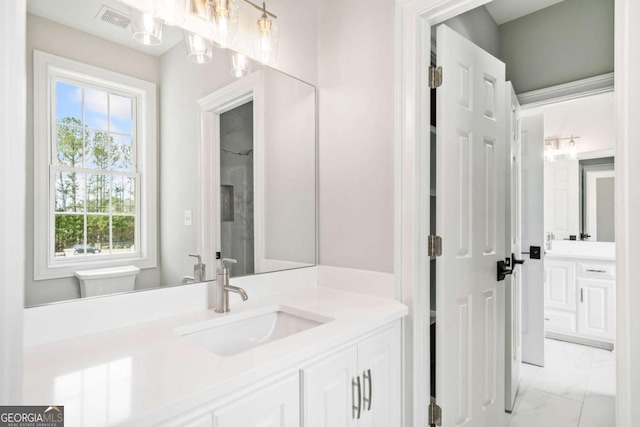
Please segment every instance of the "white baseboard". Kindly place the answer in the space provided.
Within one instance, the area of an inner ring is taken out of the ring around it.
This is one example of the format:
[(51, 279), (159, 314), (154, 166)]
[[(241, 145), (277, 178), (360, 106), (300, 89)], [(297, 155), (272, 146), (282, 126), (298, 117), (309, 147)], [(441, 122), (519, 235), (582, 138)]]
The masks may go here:
[(614, 343), (573, 336), (560, 333), (546, 332), (545, 335), (547, 338), (579, 344), (613, 351), (614, 347), (615, 347)]
[(394, 274), (367, 270), (362, 270), (324, 265), (318, 265), (318, 285), (324, 287), (388, 298), (394, 298)]

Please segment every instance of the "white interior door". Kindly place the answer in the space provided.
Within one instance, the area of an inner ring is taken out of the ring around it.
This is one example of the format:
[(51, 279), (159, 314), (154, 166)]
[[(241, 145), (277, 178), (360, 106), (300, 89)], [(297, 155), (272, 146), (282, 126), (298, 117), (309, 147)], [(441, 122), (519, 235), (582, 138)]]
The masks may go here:
[[(544, 237), (544, 115), (537, 115), (521, 118), (522, 192), (522, 248), (533, 246), (543, 247)], [(525, 262), (522, 267), (522, 361), (528, 363), (544, 367), (544, 264), (542, 259), (537, 260), (524, 256)], [(545, 251), (541, 251), (542, 257)]]
[(504, 187), (505, 131), (505, 65), (501, 62), (446, 26), (442, 25), (437, 28), (437, 59), (443, 70), (443, 84), (437, 91), (437, 185), (436, 230), (442, 238), (442, 256), (437, 258), (436, 296), (437, 305), (436, 342), (436, 399), (442, 410), (443, 426), (502, 426), (504, 413), (504, 281), (497, 282), (497, 261), (505, 259), (505, 233), (504, 226), (505, 206)]
[[(507, 113), (508, 117), (507, 130), (507, 141), (510, 141), (510, 149), (506, 150), (506, 161), (509, 166), (506, 173), (506, 210), (505, 215), (506, 247), (511, 249), (507, 254), (514, 253), (517, 259), (521, 259), (521, 152), (520, 106), (511, 82), (507, 82)], [(513, 274), (505, 278), (505, 316), (506, 322), (505, 339), (505, 410), (511, 412), (513, 409), (520, 380), (520, 367), (522, 359), (521, 342), (521, 306), (522, 274), (521, 267), (513, 268)]]

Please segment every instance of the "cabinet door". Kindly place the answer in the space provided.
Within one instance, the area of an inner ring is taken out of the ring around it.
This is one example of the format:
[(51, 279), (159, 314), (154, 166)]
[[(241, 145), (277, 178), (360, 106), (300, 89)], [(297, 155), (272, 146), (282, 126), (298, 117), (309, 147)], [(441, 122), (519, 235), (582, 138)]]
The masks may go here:
[(561, 261), (545, 261), (545, 309), (570, 311), (575, 313), (576, 309), (576, 266), (575, 262)]
[(359, 375), (357, 367), (357, 348), (354, 346), (324, 360), (309, 368), (303, 370), (303, 399), (304, 427), (348, 427), (357, 426), (357, 412), (352, 408), (359, 404), (357, 387), (352, 383)]
[(227, 407), (214, 411), (214, 427), (300, 427), (300, 419), (299, 376), (295, 374), (273, 385), (268, 386), (263, 389), (237, 401)]
[(358, 368), (363, 387), (363, 405), (361, 417), (358, 423), (358, 427), (385, 427), (401, 425), (401, 386), (400, 341), (399, 324), (364, 341), (358, 345)]
[(615, 339), (615, 314), (614, 310), (615, 292), (614, 280), (583, 279), (579, 279), (578, 283), (580, 295), (580, 303), (578, 320), (579, 328), (579, 333), (596, 338), (600, 338), (611, 340)]

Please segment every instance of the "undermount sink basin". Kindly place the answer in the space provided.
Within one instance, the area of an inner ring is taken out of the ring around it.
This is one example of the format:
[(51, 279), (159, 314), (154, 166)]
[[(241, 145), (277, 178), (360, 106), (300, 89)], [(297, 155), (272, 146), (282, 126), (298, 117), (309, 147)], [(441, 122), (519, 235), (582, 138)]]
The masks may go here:
[(176, 330), (177, 334), (183, 339), (196, 343), (221, 356), (228, 357), (295, 334), (326, 323), (334, 319), (328, 317), (285, 306), (275, 306), (213, 320), (192, 325)]

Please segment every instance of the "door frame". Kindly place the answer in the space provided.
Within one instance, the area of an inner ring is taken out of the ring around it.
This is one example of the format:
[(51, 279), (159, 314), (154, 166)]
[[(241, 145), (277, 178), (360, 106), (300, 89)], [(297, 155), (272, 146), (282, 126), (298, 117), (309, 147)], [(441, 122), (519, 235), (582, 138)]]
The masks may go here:
[(10, 200), (14, 203), (10, 206), (0, 208), (0, 233), (4, 240), (11, 243), (0, 248), (0, 350), (0, 405), (16, 405), (22, 403), (23, 327), (25, 270), (26, 184), (25, 166), (27, 161), (26, 116), (26, 0), (0, 1), (0, 65), (0, 91), (4, 94), (0, 99), (0, 147), (0, 194), (3, 200)]
[[(216, 261), (215, 252), (221, 250), (220, 213), (220, 173), (218, 168), (211, 165), (220, 165), (220, 115), (253, 100), (253, 139), (254, 177), (253, 181), (254, 193), (254, 258), (256, 273), (263, 271), (265, 260), (265, 230), (264, 226), (265, 208), (264, 200), (265, 176), (264, 154), (265, 146), (265, 114), (264, 71), (258, 70), (198, 100), (200, 123), (200, 134), (198, 151), (199, 157), (199, 188), (200, 200), (198, 208), (200, 229), (198, 243), (198, 252), (202, 257), (205, 264), (214, 266)], [(205, 218), (211, 218), (205, 222)]]
[[(431, 93), (426, 84), (431, 48), (431, 26), (489, 2), (488, 0), (396, 0), (396, 27), (395, 60), (396, 64), (395, 129), (395, 251), (394, 262), (396, 298), (409, 306), (409, 314), (404, 321), (403, 354), (404, 364), (403, 402), (405, 407), (403, 426), (426, 426), (426, 404), (429, 400), (429, 330), (426, 315), (430, 309), (429, 281), (430, 267), (427, 261), (427, 239), (430, 214), (428, 178), (430, 174), (429, 132), (430, 104)], [(640, 122), (632, 118), (640, 116), (640, 105), (631, 106), (630, 99), (640, 97), (640, 79), (632, 79), (640, 73), (640, 26), (633, 26), (633, 17), (640, 17), (640, 3), (629, 0), (615, 0), (616, 172), (616, 195), (617, 305), (617, 392), (616, 407), (618, 427), (630, 427), (640, 420), (640, 407), (631, 403), (640, 400), (640, 364), (632, 364), (634, 357), (640, 360), (640, 334), (632, 335), (629, 325), (640, 323), (640, 311), (631, 309), (640, 303), (640, 290), (630, 287), (631, 278), (640, 276), (640, 263), (630, 264), (625, 261), (640, 258), (640, 222), (636, 225), (630, 221), (640, 216), (640, 203), (630, 183), (640, 181), (640, 168), (633, 168), (640, 160), (640, 146), (634, 146), (631, 141), (640, 140)]]

